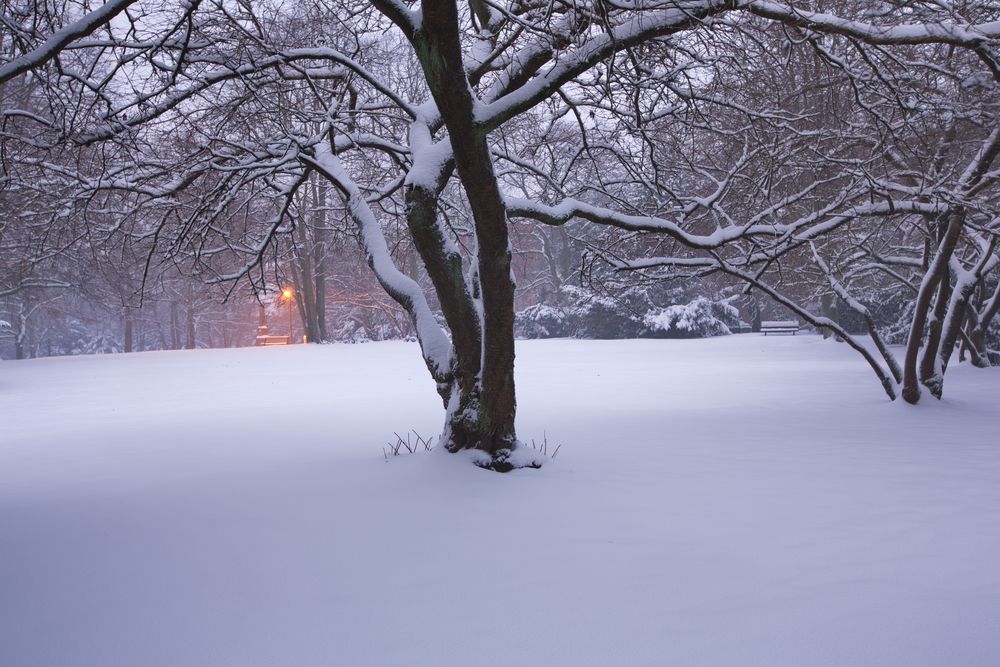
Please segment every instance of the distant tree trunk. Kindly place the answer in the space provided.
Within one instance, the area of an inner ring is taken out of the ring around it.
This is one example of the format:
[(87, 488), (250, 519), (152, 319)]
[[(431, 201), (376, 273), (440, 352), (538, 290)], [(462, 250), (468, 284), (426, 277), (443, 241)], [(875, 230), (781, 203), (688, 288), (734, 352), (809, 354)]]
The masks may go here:
[(133, 320), (130, 314), (127, 311), (124, 317), (123, 350), (126, 353), (131, 353), (133, 350)]
[(185, 349), (192, 350), (196, 348), (196, 327), (194, 310), (193, 305), (189, 304), (186, 313), (186, 342)]
[(29, 355), (31, 347), (30, 342), (30, 331), (29, 324), (32, 314), (36, 308), (31, 302), (31, 298), (27, 298), (25, 302), (20, 305), (20, 309), (17, 313), (17, 329), (14, 340), (15, 352), (15, 358), (19, 360), (27, 358)]
[(314, 236), (313, 251), (313, 264), (315, 275), (314, 299), (315, 307), (315, 335), (314, 342), (325, 342), (328, 338), (326, 323), (327, 240), (329, 233), (327, 226), (327, 217), (328, 193), (326, 184), (315, 183), (314, 187), (316, 206), (316, 223), (313, 232)]
[[(834, 295), (826, 293), (821, 296), (821, 311), (824, 317), (836, 321), (836, 315), (834, 307)], [(834, 335), (832, 331), (824, 327), (821, 332), (824, 339), (828, 339)]]
[(170, 345), (171, 349), (176, 350), (181, 349), (180, 334), (180, 324), (179, 305), (176, 300), (171, 300), (170, 305), (170, 326)]
[(310, 342), (322, 342), (326, 338), (325, 315), (326, 259), (326, 247), (324, 241), (325, 229), (325, 190), (321, 190), (315, 182), (305, 191), (310, 204), (308, 208), (311, 212), (312, 224), (307, 224), (305, 220), (296, 226), (295, 240), (292, 247), (293, 259), (291, 263), (293, 278), (298, 296), (296, 305), (307, 337)]
[[(561, 302), (563, 282), (562, 277), (562, 257), (565, 253), (561, 252), (561, 248), (554, 248), (554, 238), (560, 232), (564, 235), (566, 230), (562, 227), (558, 227), (552, 230), (546, 229), (539, 230), (539, 234), (542, 244), (542, 250), (548, 270), (548, 282), (557, 303)], [(541, 299), (543, 303), (547, 299), (544, 290)]]
[(313, 311), (311, 282), (311, 272), (307, 262), (303, 262), (300, 254), (303, 250), (297, 245), (294, 250), (295, 255), (292, 264), (292, 278), (295, 288), (296, 295), (294, 307), (298, 314), (308, 340), (314, 341), (313, 320)]

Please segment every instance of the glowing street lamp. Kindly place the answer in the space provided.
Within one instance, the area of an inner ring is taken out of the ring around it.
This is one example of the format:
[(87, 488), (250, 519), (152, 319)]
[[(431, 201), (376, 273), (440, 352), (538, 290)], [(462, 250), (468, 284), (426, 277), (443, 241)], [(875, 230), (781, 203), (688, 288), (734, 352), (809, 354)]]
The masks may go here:
[(293, 338), (293, 291), (288, 288), (284, 288), (281, 292), (282, 298), (286, 300), (288, 305), (288, 341), (291, 345)]

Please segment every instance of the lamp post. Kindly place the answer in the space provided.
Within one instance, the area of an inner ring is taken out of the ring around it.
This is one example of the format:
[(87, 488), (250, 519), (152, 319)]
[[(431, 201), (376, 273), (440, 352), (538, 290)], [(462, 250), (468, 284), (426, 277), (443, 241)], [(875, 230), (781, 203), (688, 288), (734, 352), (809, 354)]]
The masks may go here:
[(293, 335), (293, 291), (287, 287), (282, 290), (282, 297), (287, 301), (288, 307), (288, 343), (292, 345)]

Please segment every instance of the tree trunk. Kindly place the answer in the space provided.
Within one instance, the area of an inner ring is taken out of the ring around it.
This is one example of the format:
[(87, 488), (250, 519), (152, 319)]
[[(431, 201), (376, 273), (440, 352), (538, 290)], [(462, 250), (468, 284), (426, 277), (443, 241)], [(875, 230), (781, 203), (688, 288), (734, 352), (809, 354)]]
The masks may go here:
[(986, 334), (993, 320), (1000, 309), (1000, 281), (998, 281), (990, 298), (977, 314), (975, 325), (970, 332), (969, 336), (971, 345), (970, 350), (971, 361), (974, 366), (982, 368), (988, 367), (992, 364), (987, 347)]
[(448, 132), (458, 173), (472, 211), (477, 240), (477, 274), (483, 313), (483, 345), (477, 432), (472, 443), (452, 443), (455, 447), (470, 446), (488, 453), (493, 458), (490, 467), (500, 470), (510, 469), (509, 452), (517, 446), (515, 427), (516, 403), (514, 381), (514, 284), (511, 274), (511, 259), (506, 210), (497, 182), (484, 128), (476, 123), (472, 96), (462, 60), (456, 4), (454, 0), (427, 0), (423, 5), (423, 23), (414, 40), (429, 87)]
[[(451, 332), (454, 357), (452, 370), (453, 380), (450, 386), (439, 388), (447, 411), (442, 443), (451, 451), (470, 448), (479, 448), (485, 434), (481, 418), (482, 411), (481, 390), (479, 379), (483, 356), (481, 325), (474, 298), (466, 281), (462, 257), (437, 219), (437, 193), (425, 187), (409, 187), (406, 193), (407, 221), (415, 246), (436, 291), (443, 314)], [(454, 168), (448, 166), (440, 176), (439, 185), (444, 185)]]
[(170, 341), (171, 349), (176, 350), (181, 349), (180, 334), (180, 324), (179, 305), (176, 300), (171, 300), (170, 305)]
[(314, 184), (314, 194), (316, 206), (316, 223), (313, 232), (314, 239), (313, 246), (313, 264), (315, 276), (314, 298), (315, 308), (315, 335), (314, 342), (325, 342), (329, 336), (326, 327), (326, 283), (327, 261), (327, 245), (326, 240), (328, 235), (326, 210), (327, 204), (327, 193), (325, 185)]
[(312, 281), (311, 268), (307, 262), (303, 262), (300, 255), (301, 248), (295, 247), (295, 257), (292, 263), (293, 282), (296, 294), (295, 303), (295, 309), (299, 315), (307, 340), (315, 341), (314, 314), (312, 291)]
[(126, 313), (124, 320), (123, 351), (130, 354), (133, 350), (133, 321), (130, 315)]
[(28, 335), (28, 324), (30, 311), (27, 303), (20, 305), (20, 311), (17, 313), (18, 317), (18, 325), (14, 340), (15, 350), (15, 359), (20, 360), (26, 358), (26, 342)]
[[(828, 293), (824, 293), (821, 298), (821, 312), (823, 316), (833, 321), (837, 321), (834, 305), (834, 296)], [(834, 335), (832, 331), (826, 328), (822, 328), (821, 333), (824, 339), (828, 339)]]
[[(956, 282), (955, 292), (948, 309), (943, 329), (941, 346), (938, 355), (937, 369), (938, 373), (936, 386), (930, 388), (939, 392), (935, 395), (940, 398), (943, 387), (944, 371), (946, 371), (955, 346), (960, 336), (963, 336), (963, 350), (967, 344), (972, 344), (973, 340), (963, 329), (967, 322), (971, 326), (976, 321), (975, 308), (971, 302), (975, 292), (980, 285), (983, 277), (984, 262), (974, 272), (963, 275)], [(985, 260), (990, 256), (984, 255)]]
[(192, 305), (188, 303), (186, 327), (187, 336), (185, 349), (193, 350), (196, 346), (196, 332), (194, 310)]
[(903, 384), (902, 395), (905, 401), (911, 404), (916, 404), (920, 397), (918, 370), (919, 353), (934, 293), (938, 289), (940, 281), (948, 279), (948, 265), (957, 243), (964, 222), (965, 214), (963, 210), (949, 215), (947, 226), (937, 250), (929, 264), (918, 292), (906, 348), (903, 371)]
[(929, 389), (936, 398), (940, 398), (941, 392), (941, 383), (937, 371), (937, 361), (938, 353), (941, 348), (943, 330), (948, 312), (952, 294), (952, 287), (950, 277), (950, 272), (946, 269), (938, 285), (938, 294), (935, 300), (931, 316), (927, 325), (928, 329), (927, 339), (922, 352), (919, 369), (920, 382)]
[(970, 363), (977, 368), (986, 368), (991, 366), (986, 341), (986, 330), (977, 324), (969, 333), (969, 339), (971, 344), (968, 349), (970, 358)]

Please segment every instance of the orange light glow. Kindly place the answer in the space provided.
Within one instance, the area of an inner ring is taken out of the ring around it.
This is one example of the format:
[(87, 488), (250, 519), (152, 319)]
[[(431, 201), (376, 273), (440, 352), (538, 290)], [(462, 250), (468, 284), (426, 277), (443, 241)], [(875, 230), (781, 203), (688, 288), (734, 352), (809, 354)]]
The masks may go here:
[(288, 289), (283, 289), (282, 292), (282, 297), (286, 299), (291, 299), (293, 295), (293, 294), (292, 290)]

